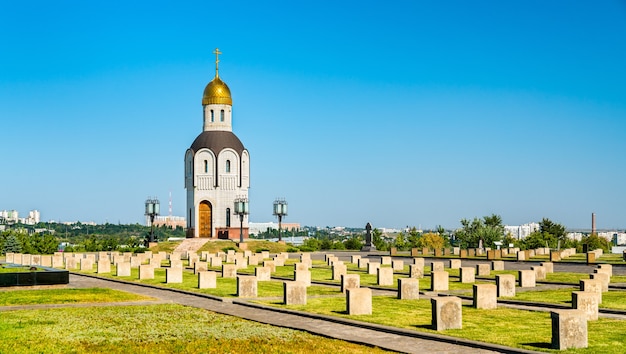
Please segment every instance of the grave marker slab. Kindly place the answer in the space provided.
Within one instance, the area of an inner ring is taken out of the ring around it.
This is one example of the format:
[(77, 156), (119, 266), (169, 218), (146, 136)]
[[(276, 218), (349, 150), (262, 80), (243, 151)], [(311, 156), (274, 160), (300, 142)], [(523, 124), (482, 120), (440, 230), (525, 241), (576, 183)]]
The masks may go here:
[(522, 287), (535, 287), (536, 285), (535, 273), (534, 270), (520, 270), (518, 271), (519, 279), (519, 286)]
[(254, 276), (243, 276), (239, 275), (241, 276), (237, 276), (237, 297), (246, 298), (250, 298), (257, 297), (257, 278)]
[(304, 283), (307, 287), (312, 285), (311, 284), (311, 272), (308, 270), (295, 270), (294, 273), (294, 280), (300, 282)]
[(305, 283), (297, 281), (287, 281), (283, 283), (283, 303), (286, 305), (307, 305), (307, 287)]
[(473, 307), (479, 309), (497, 309), (497, 289), (496, 285), (492, 284), (473, 284)]
[(388, 286), (393, 285), (393, 269), (391, 268), (386, 267), (384, 268), (379, 268), (377, 271), (377, 284), (380, 286)]
[(341, 277), (341, 291), (345, 294), (347, 289), (360, 288), (360, 278), (359, 274), (343, 274)]
[(367, 288), (354, 288), (352, 289), (346, 289), (346, 303), (347, 311), (349, 315), (372, 315), (372, 293), (371, 289)]
[(449, 276), (448, 272), (444, 271), (434, 271), (431, 275), (431, 291), (448, 291), (449, 289), (448, 280)]
[(437, 331), (441, 331), (449, 329), (462, 329), (462, 303), (460, 298), (453, 296), (449, 297), (435, 297), (431, 299), (432, 315), (432, 328)]
[(419, 299), (419, 280), (414, 278), (398, 278), (398, 299), (403, 300), (415, 300)]
[(236, 265), (232, 264), (223, 264), (222, 267), (222, 277), (225, 278), (233, 278), (237, 277), (237, 270)]
[(578, 291), (572, 291), (572, 305), (574, 309), (578, 309), (583, 311), (586, 315), (588, 320), (598, 320), (599, 307), (597, 294), (592, 292)]
[(588, 335), (586, 315), (580, 310), (556, 310), (551, 311), (552, 333), (552, 337), (551, 344), (553, 349), (562, 350), (573, 348), (587, 348), (588, 344)]
[(516, 283), (515, 276), (511, 274), (500, 274), (496, 275), (497, 297), (514, 297), (516, 293)]
[(217, 286), (217, 272), (213, 271), (199, 271), (198, 274), (198, 289), (216, 288)]
[(424, 266), (422, 265), (415, 264), (411, 264), (409, 265), (410, 277), (413, 278), (417, 278), (415, 279), (423, 278), (424, 274)]
[(461, 267), (460, 269), (459, 267), (460, 281), (462, 283), (474, 283), (475, 281), (475, 268), (473, 267)]

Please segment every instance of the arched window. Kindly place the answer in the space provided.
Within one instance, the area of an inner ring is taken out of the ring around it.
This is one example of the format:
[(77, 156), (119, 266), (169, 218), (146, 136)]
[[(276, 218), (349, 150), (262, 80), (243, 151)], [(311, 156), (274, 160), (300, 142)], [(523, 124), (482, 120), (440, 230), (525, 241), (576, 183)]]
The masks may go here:
[(206, 160), (204, 160), (204, 172), (207, 173), (208, 173), (208, 161)]
[(211, 117), (211, 122), (214, 122), (214, 111), (212, 110), (210, 111)]
[(226, 227), (230, 227), (231, 225), (231, 210), (232, 209), (228, 208), (226, 210)]
[(223, 122), (224, 122), (224, 110), (221, 110), (220, 115), (220, 121)]
[(230, 160), (226, 160), (226, 173), (230, 173), (231, 171), (231, 164)]

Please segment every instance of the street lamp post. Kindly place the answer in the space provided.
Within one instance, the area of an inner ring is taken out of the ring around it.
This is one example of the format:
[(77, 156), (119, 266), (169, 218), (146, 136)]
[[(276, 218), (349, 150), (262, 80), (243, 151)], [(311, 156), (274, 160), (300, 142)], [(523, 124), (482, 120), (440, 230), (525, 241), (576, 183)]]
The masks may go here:
[(235, 199), (234, 204), (234, 210), (235, 214), (239, 216), (240, 220), (240, 242), (242, 243), (244, 242), (243, 231), (243, 224), (244, 216), (249, 214), (248, 199), (244, 197), (239, 197)]
[(148, 197), (145, 203), (145, 215), (149, 217), (150, 219), (151, 228), (149, 237), (148, 242), (155, 242), (153, 227), (153, 224), (155, 216), (159, 215), (160, 211), (160, 205), (159, 201), (156, 197), (154, 198)]
[(279, 223), (278, 236), (278, 242), (282, 241), (281, 234), (281, 227), (282, 217), (287, 215), (287, 209), (288, 211), (287, 203), (284, 198), (282, 199), (277, 198), (274, 202), (273, 207), (273, 215), (277, 216), (278, 218)]

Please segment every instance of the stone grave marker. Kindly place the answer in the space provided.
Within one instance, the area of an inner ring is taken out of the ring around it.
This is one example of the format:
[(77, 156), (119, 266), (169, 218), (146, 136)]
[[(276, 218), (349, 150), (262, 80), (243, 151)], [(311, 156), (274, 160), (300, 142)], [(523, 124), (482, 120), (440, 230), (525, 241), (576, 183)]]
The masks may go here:
[(130, 262), (119, 262), (116, 268), (116, 276), (131, 276), (131, 266)]
[(404, 269), (404, 262), (401, 260), (393, 260), (392, 263), (392, 269), (395, 271), (403, 271)]
[(237, 297), (246, 298), (250, 298), (257, 297), (257, 278), (254, 276), (246, 276), (239, 275), (237, 278)]
[(415, 264), (411, 264), (409, 265), (410, 277), (413, 278), (417, 278), (415, 279), (423, 278), (424, 274), (424, 266), (422, 265)]
[(232, 264), (223, 264), (222, 267), (222, 277), (225, 278), (233, 278), (237, 277), (237, 270), (236, 265)]
[(535, 287), (536, 285), (535, 272), (534, 270), (520, 270), (518, 271), (519, 281), (519, 286), (522, 287)]
[(147, 264), (143, 264), (139, 266), (139, 278), (140, 280), (149, 279), (154, 279), (154, 267), (151, 265)]
[(462, 261), (459, 259), (452, 259), (450, 260), (449, 261), (449, 268), (452, 269), (457, 269), (461, 268), (462, 264)]
[(255, 270), (255, 275), (258, 281), (270, 281), (271, 279), (271, 269), (268, 267), (256, 267)]
[(447, 291), (449, 290), (448, 281), (449, 276), (448, 272), (444, 271), (435, 271), (431, 273), (431, 291)]
[(341, 280), (341, 276), (347, 274), (347, 266), (343, 264), (334, 264), (332, 267), (332, 280)]
[(360, 275), (358, 274), (344, 274), (342, 275), (341, 276), (341, 289), (342, 293), (346, 293), (346, 289), (360, 288)]
[(286, 305), (306, 305), (307, 301), (307, 287), (305, 283), (298, 281), (285, 281), (283, 284), (283, 292), (284, 290), (283, 299), (283, 303)]
[(173, 283), (182, 283), (183, 281), (183, 271), (182, 267), (175, 267), (173, 268), (166, 268), (166, 283), (170, 284)]
[(347, 313), (350, 315), (372, 315), (372, 294), (371, 289), (367, 288), (354, 288), (352, 289), (346, 289), (346, 301)]
[(370, 262), (367, 264), (367, 268), (368, 274), (372, 275), (376, 275), (377, 273), (378, 268), (380, 267), (380, 263), (376, 262)]
[(444, 271), (444, 263), (442, 262), (432, 262), (431, 265), (431, 272), (438, 271)]
[(393, 269), (388, 267), (382, 268), (382, 267), (377, 269), (377, 284), (380, 286), (388, 286), (393, 285)]
[(398, 278), (398, 299), (403, 300), (415, 300), (419, 299), (419, 280), (414, 278)]
[(496, 285), (492, 284), (473, 284), (473, 307), (479, 309), (497, 309), (497, 289)]
[(511, 274), (500, 274), (496, 275), (497, 297), (514, 297), (516, 293), (516, 283), (515, 276)]
[(574, 309), (578, 309), (583, 311), (586, 315), (588, 320), (598, 320), (599, 307), (597, 294), (592, 292), (578, 291), (572, 291), (572, 305)]
[(562, 350), (573, 348), (587, 348), (588, 341), (587, 319), (584, 312), (580, 310), (570, 310), (551, 310), (552, 334), (551, 345), (553, 349)]
[(462, 329), (462, 303), (460, 298), (453, 296), (448, 297), (437, 297), (431, 298), (432, 316), (432, 328), (437, 331), (441, 331), (451, 329)]
[(479, 276), (489, 276), (491, 271), (491, 265), (486, 263), (481, 263), (476, 265), (476, 274)]
[(600, 305), (602, 302), (603, 285), (601, 280), (595, 279), (582, 279), (579, 281), (580, 287), (580, 291), (596, 293), (597, 298)]
[(473, 267), (461, 267), (460, 269), (459, 267), (460, 281), (462, 283), (474, 283), (475, 281), (475, 268)]
[(312, 285), (311, 284), (311, 272), (308, 270), (295, 270), (294, 273), (294, 280), (300, 282), (304, 283), (307, 287)]

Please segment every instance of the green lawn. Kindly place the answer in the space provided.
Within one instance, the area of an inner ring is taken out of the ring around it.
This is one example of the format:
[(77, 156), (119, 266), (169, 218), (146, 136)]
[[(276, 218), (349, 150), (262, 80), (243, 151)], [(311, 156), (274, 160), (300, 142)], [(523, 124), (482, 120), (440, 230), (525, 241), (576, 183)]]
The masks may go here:
[(43, 304), (89, 303), (110, 302), (153, 300), (153, 298), (111, 289), (95, 288), (79, 288), (75, 289), (55, 289), (37, 290), (33, 289), (23, 290), (0, 291), (0, 306)]
[(166, 305), (77, 308), (63, 308), (39, 310), (4, 311), (0, 317), (0, 353), (314, 353), (344, 353), (383, 352), (377, 349), (312, 335), (304, 332), (266, 325), (229, 316), (221, 315), (204, 310), (173, 304)]
[(29, 269), (34, 267), (29, 266), (25, 266), (13, 267), (15, 266), (10, 267), (0, 266), (0, 273), (13, 273), (24, 272), (39, 271), (43, 271), (43, 269), (38, 267), (34, 266), (35, 270), (33, 270)]
[[(560, 290), (537, 291), (518, 292), (514, 298), (506, 298), (509, 299), (536, 302), (552, 303), (571, 306), (571, 293), (574, 291), (578, 291), (578, 289), (558, 289)], [(602, 303), (598, 305), (601, 308), (626, 310), (626, 293), (619, 291), (603, 292)]]

